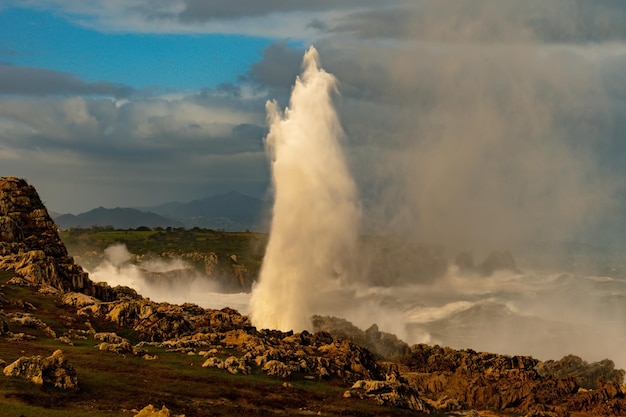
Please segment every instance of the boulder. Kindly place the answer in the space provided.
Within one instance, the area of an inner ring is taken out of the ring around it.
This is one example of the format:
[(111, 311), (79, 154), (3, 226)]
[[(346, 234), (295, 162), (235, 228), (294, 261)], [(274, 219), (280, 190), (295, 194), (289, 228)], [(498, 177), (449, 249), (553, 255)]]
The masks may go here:
[(20, 326), (39, 330), (49, 337), (56, 338), (57, 336), (50, 326), (34, 316), (29, 313), (25, 313), (17, 312), (15, 313), (10, 313), (6, 315), (10, 322)]
[(159, 411), (151, 404), (142, 409), (142, 410), (133, 415), (136, 417), (184, 417), (184, 415), (175, 416), (164, 404)]
[(351, 389), (344, 393), (344, 397), (355, 397), (355, 396), (372, 398), (381, 405), (391, 406), (395, 407), (408, 409), (425, 414), (429, 414), (430, 410), (426, 403), (420, 399), (418, 391), (407, 384), (394, 381), (359, 380), (353, 385)]
[(264, 364), (262, 370), (266, 372), (270, 376), (275, 376), (281, 378), (288, 378), (292, 375), (292, 371), (289, 366), (285, 365), (283, 362), (276, 360), (270, 360)]
[(44, 358), (40, 356), (26, 357), (22, 357), (5, 367), (3, 371), (5, 376), (11, 376), (23, 378), (39, 385), (45, 385), (63, 389), (78, 389), (78, 383), (75, 369), (68, 362), (61, 350), (56, 350), (50, 357)]
[(62, 298), (62, 302), (67, 305), (77, 308), (80, 308), (92, 305), (98, 302), (94, 297), (82, 293), (72, 292), (64, 294)]

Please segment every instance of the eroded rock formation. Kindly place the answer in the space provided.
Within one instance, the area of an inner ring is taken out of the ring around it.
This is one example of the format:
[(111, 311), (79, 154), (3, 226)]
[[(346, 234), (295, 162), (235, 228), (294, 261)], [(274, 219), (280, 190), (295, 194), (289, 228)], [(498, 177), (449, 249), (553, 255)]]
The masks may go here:
[(60, 292), (75, 291), (94, 296), (102, 300), (113, 300), (117, 298), (116, 292), (106, 285), (93, 283), (83, 269), (72, 260), (58, 235), (56, 227), (34, 187), (30, 186), (22, 179), (14, 177), (0, 177), (0, 269), (11, 271), (35, 285), (42, 288), (49, 288)]
[(76, 372), (73, 366), (69, 364), (62, 351), (57, 349), (50, 357), (44, 358), (40, 356), (26, 357), (22, 357), (18, 359), (4, 368), (3, 372), (5, 376), (24, 378), (38, 385), (44, 385), (51, 386), (63, 389), (78, 389), (78, 382)]

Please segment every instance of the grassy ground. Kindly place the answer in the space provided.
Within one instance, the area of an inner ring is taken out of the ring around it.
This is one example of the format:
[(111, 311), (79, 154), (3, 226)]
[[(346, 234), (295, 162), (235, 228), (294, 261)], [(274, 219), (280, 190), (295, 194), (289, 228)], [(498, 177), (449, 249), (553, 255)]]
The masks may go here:
[[(10, 363), (21, 356), (49, 356), (57, 349), (61, 349), (70, 363), (76, 368), (80, 390), (70, 392), (39, 386), (19, 378), (0, 377), (0, 416), (7, 417), (36, 416), (43, 417), (78, 416), (90, 417), (133, 416), (132, 409), (138, 410), (149, 404), (159, 408), (164, 405), (174, 413), (189, 416), (306, 415), (353, 416), (392, 416), (414, 415), (407, 411), (380, 407), (368, 401), (342, 398), (346, 386), (307, 380), (296, 375), (290, 382), (292, 387), (283, 387), (283, 380), (269, 377), (257, 370), (253, 375), (233, 375), (221, 370), (200, 367), (205, 358), (148, 347), (149, 353), (158, 356), (157, 360), (151, 361), (129, 356), (125, 357), (95, 349), (97, 342), (90, 338), (86, 340), (73, 339), (74, 346), (67, 345), (32, 328), (21, 328), (10, 322), (11, 331), (35, 335), (37, 339), (26, 341), (8, 341), (5, 336), (0, 336), (0, 358)], [(35, 308), (28, 311), (53, 328), (59, 337), (70, 329), (87, 329), (84, 319), (77, 317), (72, 308), (61, 305), (57, 297), (35, 293), (28, 288), (5, 285), (0, 290), (11, 303), (1, 305), (5, 313), (24, 311), (29, 302)], [(91, 322), (98, 331), (117, 331), (134, 340), (132, 331), (113, 328), (111, 323)], [(0, 284), (4, 284), (13, 275), (0, 270)]]

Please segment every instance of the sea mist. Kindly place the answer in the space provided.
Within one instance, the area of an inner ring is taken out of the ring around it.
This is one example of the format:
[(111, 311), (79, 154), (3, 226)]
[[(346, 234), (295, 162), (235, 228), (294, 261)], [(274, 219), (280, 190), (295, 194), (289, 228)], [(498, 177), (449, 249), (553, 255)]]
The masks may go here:
[(250, 304), (251, 321), (256, 327), (299, 331), (311, 328), (310, 320), (314, 307), (335, 284), (347, 280), (352, 269), (357, 236), (359, 214), (356, 187), (348, 171), (340, 145), (344, 133), (332, 102), (332, 94), (337, 92), (336, 78), (319, 67), (319, 54), (312, 46), (304, 55), (301, 75), (296, 79), (288, 107), (283, 115), (274, 100), (266, 104), (269, 130), (266, 140), (266, 148), (271, 160), (274, 197), (273, 216), (269, 240), (258, 283), (253, 289)]

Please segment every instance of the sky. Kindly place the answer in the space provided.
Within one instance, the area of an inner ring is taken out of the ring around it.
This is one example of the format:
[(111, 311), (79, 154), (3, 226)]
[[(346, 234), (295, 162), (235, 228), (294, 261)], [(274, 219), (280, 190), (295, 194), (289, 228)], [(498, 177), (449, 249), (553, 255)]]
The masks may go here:
[(0, 4), (0, 175), (23, 177), (36, 187), (50, 211), (78, 213), (97, 207), (139, 207), (174, 201), (183, 202), (233, 190), (259, 197), (267, 197), (271, 188), (270, 164), (263, 145), (267, 129), (265, 102), (274, 99), (285, 108), (305, 50), (312, 44), (318, 49), (322, 66), (339, 80), (335, 103), (345, 134), (342, 144), (363, 205), (364, 223), (370, 229), (409, 233), (429, 241), (452, 241), (464, 245), (478, 239), (495, 242), (510, 240), (567, 239), (583, 231), (597, 237), (626, 230), (621, 214), (626, 208), (626, 3), (619, 0), (411, 0), (257, 1), (184, 0), (3, 0)]

